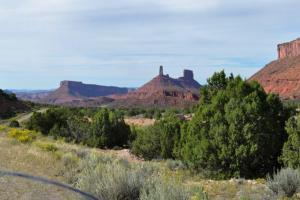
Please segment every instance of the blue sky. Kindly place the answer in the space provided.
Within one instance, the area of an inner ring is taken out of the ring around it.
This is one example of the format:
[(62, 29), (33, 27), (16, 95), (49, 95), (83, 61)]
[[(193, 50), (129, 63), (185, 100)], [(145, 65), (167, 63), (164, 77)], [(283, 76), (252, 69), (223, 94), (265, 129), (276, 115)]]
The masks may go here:
[(277, 57), (276, 44), (300, 37), (300, 0), (143, 0), (21, 0), (0, 0), (0, 88), (19, 89), (39, 89), (56, 88), (61, 80), (74, 80), (104, 85), (111, 85), (137, 87), (143, 84), (157, 74), (159, 65), (163, 65), (167, 73), (174, 77), (180, 76), (184, 68), (193, 69), (197, 80), (202, 84), (215, 71), (223, 69), (228, 72), (248, 77)]

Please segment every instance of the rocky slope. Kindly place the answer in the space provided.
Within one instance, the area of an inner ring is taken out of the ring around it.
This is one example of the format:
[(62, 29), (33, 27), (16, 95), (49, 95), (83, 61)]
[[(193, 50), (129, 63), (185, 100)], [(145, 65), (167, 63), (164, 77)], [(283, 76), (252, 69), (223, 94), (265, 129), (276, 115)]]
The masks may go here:
[(18, 100), (14, 94), (9, 94), (0, 89), (0, 119), (2, 118), (6, 118), (14, 116), (15, 113), (20, 112), (21, 112), (28, 109), (28, 107), (22, 102)]
[(291, 42), (278, 45), (278, 59), (268, 64), (262, 69), (251, 77), (250, 80), (255, 80), (259, 82), (264, 88), (268, 92), (279, 94), (280, 97), (285, 100), (300, 100), (300, 38)]

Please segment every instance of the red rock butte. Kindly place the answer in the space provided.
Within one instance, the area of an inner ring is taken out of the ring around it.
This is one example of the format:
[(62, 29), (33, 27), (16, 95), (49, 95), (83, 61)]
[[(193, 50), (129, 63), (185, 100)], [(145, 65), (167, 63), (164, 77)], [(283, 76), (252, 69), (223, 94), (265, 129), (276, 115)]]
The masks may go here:
[(185, 69), (183, 72), (183, 76), (176, 79), (171, 77), (167, 74), (164, 75), (163, 66), (160, 66), (158, 75), (141, 87), (136, 90), (131, 88), (124, 88), (112, 86), (105, 86), (90, 84), (85, 84), (81, 82), (73, 81), (62, 81), (59, 88), (40, 98), (29, 98), (30, 101), (46, 104), (55, 104), (71, 106), (88, 107), (108, 106), (123, 107), (159, 107), (163, 108), (168, 107), (188, 107), (197, 103), (199, 96), (201, 86), (194, 78), (193, 71)]
[(183, 72), (183, 76), (178, 78), (171, 78), (168, 74), (164, 74), (163, 70), (163, 66), (160, 66), (158, 75), (150, 81), (139, 88), (137, 90), (124, 95), (117, 96), (113, 97), (118, 100), (114, 102), (117, 105), (122, 105), (128, 107), (132, 107), (136, 106), (143, 107), (163, 107), (167, 106), (178, 107), (185, 107), (197, 103), (199, 97), (200, 89), (201, 85), (194, 79), (193, 71), (185, 69)]
[(262, 69), (251, 77), (250, 80), (255, 80), (259, 82), (264, 88), (266, 92), (278, 94), (282, 99), (287, 100), (300, 100), (300, 39), (297, 39), (290, 42), (281, 44), (278, 45), (278, 59), (268, 64)]

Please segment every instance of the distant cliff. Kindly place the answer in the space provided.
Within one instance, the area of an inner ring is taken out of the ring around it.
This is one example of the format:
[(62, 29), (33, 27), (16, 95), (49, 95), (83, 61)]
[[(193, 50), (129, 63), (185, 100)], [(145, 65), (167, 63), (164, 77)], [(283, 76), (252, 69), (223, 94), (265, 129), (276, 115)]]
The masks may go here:
[(281, 44), (278, 45), (278, 59), (281, 59), (289, 57), (289, 58), (294, 57), (300, 55), (300, 38), (293, 40), (293, 41)]
[(81, 82), (71, 81), (63, 81), (60, 83), (60, 87), (56, 90), (52, 92), (47, 96), (46, 97), (39, 100), (39, 102), (43, 103), (56, 104), (70, 104), (72, 105), (75, 104), (71, 102), (87, 102), (87, 100), (106, 96), (110, 95), (125, 94), (131, 90), (127, 88), (123, 88), (112, 86), (103, 86), (91, 84), (85, 84)]
[(102, 86), (73, 81), (62, 81), (59, 88), (54, 91), (48, 93), (43, 96), (44, 94), (35, 95), (35, 96), (30, 95), (31, 98), (25, 97), (28, 99), (35, 102), (49, 104), (55, 104), (71, 106), (90, 107), (106, 106), (119, 107), (163, 107), (161, 108), (170, 107), (187, 107), (196, 104), (199, 98), (200, 89), (201, 85), (194, 79), (193, 71), (189, 70), (184, 70), (182, 77), (177, 78), (171, 78), (168, 74), (164, 74), (162, 65), (159, 69), (159, 74), (146, 84), (136, 90), (127, 88), (123, 88), (111, 86)]
[(300, 100), (300, 38), (291, 42), (286, 43), (278, 45), (278, 60), (273, 61), (265, 66), (265, 67), (251, 77), (250, 80), (255, 80), (259, 82), (264, 88), (266, 92), (269, 92), (277, 94), (283, 99), (290, 100)]

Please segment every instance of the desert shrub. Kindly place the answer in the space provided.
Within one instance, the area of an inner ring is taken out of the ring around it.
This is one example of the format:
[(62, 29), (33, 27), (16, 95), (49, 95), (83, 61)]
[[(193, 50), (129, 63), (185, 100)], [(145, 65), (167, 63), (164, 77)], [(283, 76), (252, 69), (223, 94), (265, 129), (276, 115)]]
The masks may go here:
[(159, 177), (152, 177), (146, 181), (141, 191), (140, 198), (140, 200), (206, 200), (209, 198), (208, 197), (204, 191), (200, 187), (188, 188), (182, 185), (177, 181), (170, 179), (172, 180), (165, 181), (163, 180)]
[(283, 144), (286, 139), (286, 134), (284, 128), (285, 121), (287, 117), (282, 104), (278, 96), (271, 94), (266, 94), (262, 87), (256, 82), (247, 82), (238, 77), (231, 76), (227, 77), (223, 71), (213, 75), (208, 81), (208, 85), (201, 89), (200, 102), (194, 117), (189, 123), (187, 128), (181, 134), (181, 147), (178, 153), (186, 163), (191, 167), (199, 171), (203, 169), (215, 173), (211, 175), (216, 178), (243, 177), (248, 178), (264, 176), (280, 166), (278, 159), (280, 155)]
[(137, 129), (136, 140), (132, 144), (132, 151), (133, 153), (146, 159), (163, 158), (176, 158), (175, 147), (178, 145), (180, 137), (181, 126), (183, 122), (178, 118), (175, 112), (170, 111), (165, 113), (164, 117), (163, 117), (153, 125), (142, 129)]
[(286, 167), (299, 168), (300, 166), (300, 120), (299, 116), (294, 117), (290, 118), (286, 124), (286, 130), (288, 134), (288, 139), (284, 145), (283, 148), (281, 159)]
[(55, 144), (46, 142), (38, 142), (40, 143), (36, 143), (36, 147), (37, 146), (41, 149), (45, 151), (51, 152), (55, 152), (59, 149), (58, 148)]
[(166, 166), (171, 170), (183, 170), (187, 168), (187, 167), (182, 161), (178, 160), (174, 160), (168, 159), (166, 162)]
[(286, 169), (282, 169), (273, 175), (273, 177), (268, 176), (267, 179), (267, 183), (266, 183), (269, 189), (273, 191), (276, 195), (283, 197), (291, 197), (298, 192), (299, 192), (300, 186), (300, 175), (299, 171), (291, 168), (284, 168)]
[(78, 164), (79, 160), (77, 156), (71, 153), (67, 153), (63, 155), (62, 160), (64, 166), (68, 168), (72, 168), (74, 167), (75, 169)]
[(153, 119), (155, 113), (155, 109), (147, 109), (144, 115), (145, 118), (148, 118)]
[(166, 182), (162, 181), (162, 179), (158, 177), (154, 177), (147, 180), (141, 191), (140, 200), (188, 200), (190, 199), (190, 195), (186, 189), (181, 185), (178, 183), (174, 181)]
[(68, 183), (72, 184), (76, 182), (77, 180), (77, 176), (76, 176), (78, 172), (79, 168), (79, 158), (75, 155), (71, 153), (67, 153), (63, 155), (61, 159), (64, 167), (64, 176)]
[(34, 131), (26, 130), (22, 130), (14, 128), (12, 128), (8, 133), (8, 137), (13, 138), (17, 140), (22, 143), (27, 143), (31, 142), (36, 139), (36, 138), (38, 135), (38, 133)]
[(34, 130), (38, 131), (45, 135), (49, 135), (52, 129), (52, 134), (55, 136), (59, 135), (59, 130), (63, 128), (67, 127), (67, 121), (68, 113), (69, 115), (68, 109), (58, 108), (49, 108), (45, 113), (35, 112), (33, 114), (25, 125), (27, 129)]
[(131, 126), (130, 127), (130, 134), (128, 138), (128, 144), (131, 148), (132, 146), (132, 142), (136, 139), (138, 130), (136, 130), (140, 128), (138, 127), (133, 125)]
[(197, 192), (193, 197), (192, 195), (191, 200), (208, 200), (209, 199), (207, 194), (205, 192), (201, 191)]
[(100, 199), (107, 200), (125, 200), (129, 199), (134, 200), (138, 200), (140, 191), (143, 184), (146, 178), (150, 175), (148, 170), (143, 168), (139, 168), (135, 169), (117, 160), (111, 160), (106, 163), (94, 156), (92, 156), (86, 161), (85, 166), (79, 176), (76, 186), (81, 189), (89, 192), (95, 195)]
[(0, 125), (0, 132), (2, 132), (6, 130), (8, 128), (6, 126)]
[(14, 120), (13, 120), (9, 123), (9, 127), (17, 128), (21, 126), (20, 125), (18, 121)]
[(137, 108), (130, 108), (126, 110), (125, 111), (125, 115), (128, 116), (133, 117), (131, 116), (136, 116), (142, 114), (144, 114), (146, 112), (145, 109)]
[(39, 131), (45, 135), (52, 135), (55, 139), (62, 138), (67, 142), (71, 142), (85, 144), (92, 147), (107, 148), (113, 148), (114, 146), (118, 146), (122, 147), (128, 144), (130, 133), (130, 127), (126, 124), (125, 124), (122, 112), (116, 111), (111, 111), (107, 109), (101, 109), (97, 111), (91, 111), (66, 108), (50, 108), (44, 113), (35, 112), (26, 124), (26, 127), (31, 130)]
[[(80, 167), (80, 171), (77, 175), (77, 181), (75, 182), (75, 186), (94, 195), (100, 199), (107, 200), (156, 200), (167, 199), (182, 200), (189, 199), (193, 196), (205, 194), (199, 190), (196, 192), (188, 189), (176, 182), (163, 180), (158, 173), (159, 169), (154, 165), (147, 163), (139, 164), (139, 165), (128, 163), (127, 161), (105, 156), (97, 156), (93, 154), (82, 160)], [(196, 200), (202, 200), (200, 197)]]
[(174, 111), (170, 111), (165, 113), (164, 117), (160, 120), (158, 121), (157, 125), (161, 131), (160, 137), (161, 149), (161, 157), (166, 158), (175, 158), (175, 155), (174, 150), (176, 145), (178, 144), (180, 136), (181, 126), (182, 123), (180, 119), (179, 119)]
[(81, 159), (82, 159), (86, 158), (89, 154), (89, 150), (80, 148), (78, 149), (76, 149), (74, 153), (76, 154), (76, 156), (80, 158)]
[(62, 136), (66, 139), (67, 142), (71, 142), (70, 141), (77, 143), (87, 144), (90, 134), (90, 128), (91, 124), (87, 118), (74, 115), (74, 116), (69, 117), (67, 120), (67, 128), (63, 129), (65, 130), (60, 130), (61, 132), (65, 132), (65, 134), (59, 134)]
[(91, 129), (90, 136), (88, 142), (89, 145), (95, 147), (103, 148), (105, 147), (112, 148), (115, 146), (119, 146), (121, 147), (127, 144), (129, 139), (130, 133), (130, 128), (125, 122), (123, 117), (120, 113), (116, 112), (111, 112), (107, 109), (102, 109), (96, 113), (94, 117), (91, 125)]
[(159, 127), (157, 126), (150, 126), (143, 128), (137, 129), (137, 136), (135, 140), (133, 141), (132, 146), (132, 150), (131, 148), (132, 153), (147, 160), (149, 160), (160, 157), (161, 151), (160, 137), (161, 131)]

